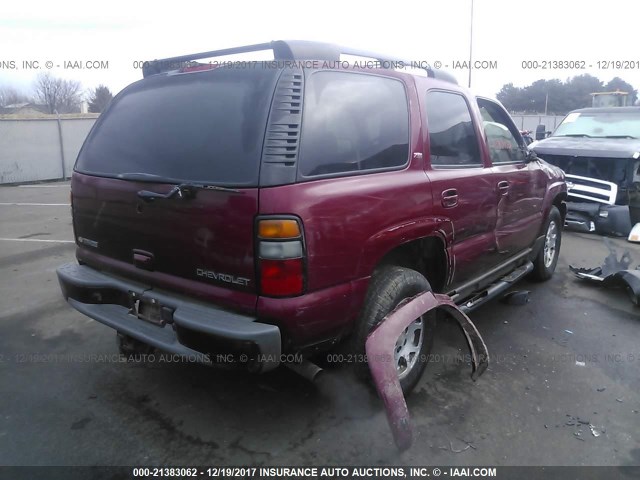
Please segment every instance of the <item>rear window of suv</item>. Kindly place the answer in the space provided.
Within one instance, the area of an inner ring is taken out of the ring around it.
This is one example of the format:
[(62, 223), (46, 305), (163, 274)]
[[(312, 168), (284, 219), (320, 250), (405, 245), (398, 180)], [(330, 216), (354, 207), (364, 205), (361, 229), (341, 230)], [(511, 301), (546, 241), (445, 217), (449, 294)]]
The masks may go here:
[(94, 128), (81, 151), (76, 166), (78, 172), (106, 176), (115, 176), (126, 173), (141, 173), (178, 181), (195, 181), (231, 186), (254, 186), (258, 184), (260, 158), (270, 104), (279, 70), (275, 69), (220, 68), (211, 71), (153, 77), (135, 83), (118, 96)]
[(300, 174), (304, 177), (313, 177), (322, 175), (353, 174), (363, 171), (398, 168), (407, 163), (409, 150), (409, 115), (406, 93), (402, 83), (394, 79), (364, 74), (326, 71), (312, 73), (306, 81), (301, 138), (300, 163)]

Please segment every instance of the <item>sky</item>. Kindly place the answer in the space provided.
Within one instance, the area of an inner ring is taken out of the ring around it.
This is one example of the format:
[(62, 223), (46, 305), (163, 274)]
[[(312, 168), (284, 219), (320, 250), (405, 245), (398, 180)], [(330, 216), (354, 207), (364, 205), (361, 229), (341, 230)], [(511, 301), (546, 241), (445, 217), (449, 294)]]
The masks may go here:
[[(49, 71), (57, 76), (80, 81), (86, 90), (104, 83), (115, 93), (143, 76), (138, 66), (141, 61), (281, 39), (314, 40), (328, 42), (438, 65), (454, 74), (460, 84), (467, 85), (469, 72), (462, 63), (469, 60), (471, 0), (434, 1), (430, 0), (367, 2), (341, 0), (197, 2), (186, 0), (166, 4), (115, 0), (97, 3), (59, 0), (55, 1), (25, 1), (5, 3), (0, 22), (0, 86), (12, 86), (28, 93), (38, 72)], [(524, 87), (537, 79), (566, 78), (587, 72), (606, 82), (617, 75), (640, 90), (640, 53), (637, 36), (640, 20), (640, 2), (636, 0), (609, 0), (605, 3), (573, 0), (537, 0), (525, 2), (502, 0), (474, 0), (472, 61), (485, 62), (472, 70), (471, 88), (475, 93), (494, 97), (505, 82)], [(624, 69), (616, 69), (611, 61), (627, 62)]]

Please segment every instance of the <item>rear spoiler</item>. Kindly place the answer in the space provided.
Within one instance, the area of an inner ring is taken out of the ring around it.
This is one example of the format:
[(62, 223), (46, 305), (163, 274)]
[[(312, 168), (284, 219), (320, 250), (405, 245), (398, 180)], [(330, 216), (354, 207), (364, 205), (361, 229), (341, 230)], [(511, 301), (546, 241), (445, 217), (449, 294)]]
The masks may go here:
[[(146, 77), (180, 69), (199, 59), (218, 57), (259, 51), (272, 50), (276, 61), (300, 61), (307, 60), (330, 61), (340, 61), (341, 54), (373, 59), (378, 61), (382, 64), (388, 63), (392, 65), (401, 63), (407, 66), (412, 66), (412, 62), (372, 52), (338, 46), (333, 44), (308, 41), (285, 41), (279, 40), (264, 43), (197, 53), (144, 62), (143, 69), (143, 77)], [(433, 70), (430, 65), (424, 66), (420, 61), (420, 68), (426, 71), (429, 77), (457, 84), (455, 77), (448, 73), (441, 70)]]

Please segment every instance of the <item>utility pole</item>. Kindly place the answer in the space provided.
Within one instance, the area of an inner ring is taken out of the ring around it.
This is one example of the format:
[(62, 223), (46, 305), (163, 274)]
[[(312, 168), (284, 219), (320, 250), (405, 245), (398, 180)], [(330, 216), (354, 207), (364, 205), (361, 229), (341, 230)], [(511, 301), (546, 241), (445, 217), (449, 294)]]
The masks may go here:
[(472, 56), (473, 34), (473, 16), (474, 4), (474, 0), (471, 0), (470, 26), (470, 32), (469, 55), (469, 69), (468, 86), (470, 89), (471, 85), (472, 65)]
[(546, 117), (548, 110), (548, 102), (549, 94), (547, 90), (546, 94), (545, 105), (545, 111), (544, 113)]

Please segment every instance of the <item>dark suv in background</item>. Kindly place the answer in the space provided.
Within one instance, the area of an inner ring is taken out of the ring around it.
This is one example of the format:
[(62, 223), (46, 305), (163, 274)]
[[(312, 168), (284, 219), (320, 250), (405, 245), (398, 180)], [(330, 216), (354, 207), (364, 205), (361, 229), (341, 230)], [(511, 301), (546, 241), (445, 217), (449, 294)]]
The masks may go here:
[(640, 107), (609, 107), (605, 108), (586, 108), (573, 111), (568, 114), (550, 137), (533, 143), (531, 147), (544, 160), (563, 169), (569, 186), (567, 225), (580, 231), (621, 236), (627, 236), (633, 225), (640, 222)]
[[(407, 72), (407, 62), (325, 44), (281, 41), (152, 62), (145, 68), (145, 78), (122, 91), (96, 123), (79, 154), (71, 182), (73, 221), (78, 263), (61, 266), (57, 272), (65, 298), (77, 310), (117, 330), (125, 353), (148, 345), (184, 356), (204, 355), (213, 362), (222, 352), (252, 371), (265, 371), (279, 366), (283, 353), (300, 353), (308, 357), (346, 340), (355, 354), (363, 354), (367, 334), (401, 301), (428, 289), (448, 294), (468, 312), (530, 273), (542, 281), (554, 274), (565, 213), (566, 188), (562, 172), (532, 155), (503, 106), (493, 100), (474, 97), (445, 72), (430, 69)], [(398, 339), (395, 360), (404, 391), (412, 389), (423, 371), (433, 332), (432, 318), (420, 318)], [(198, 63), (193, 60), (267, 49), (274, 50), (274, 62)], [(368, 60), (341, 63), (341, 53)]]

